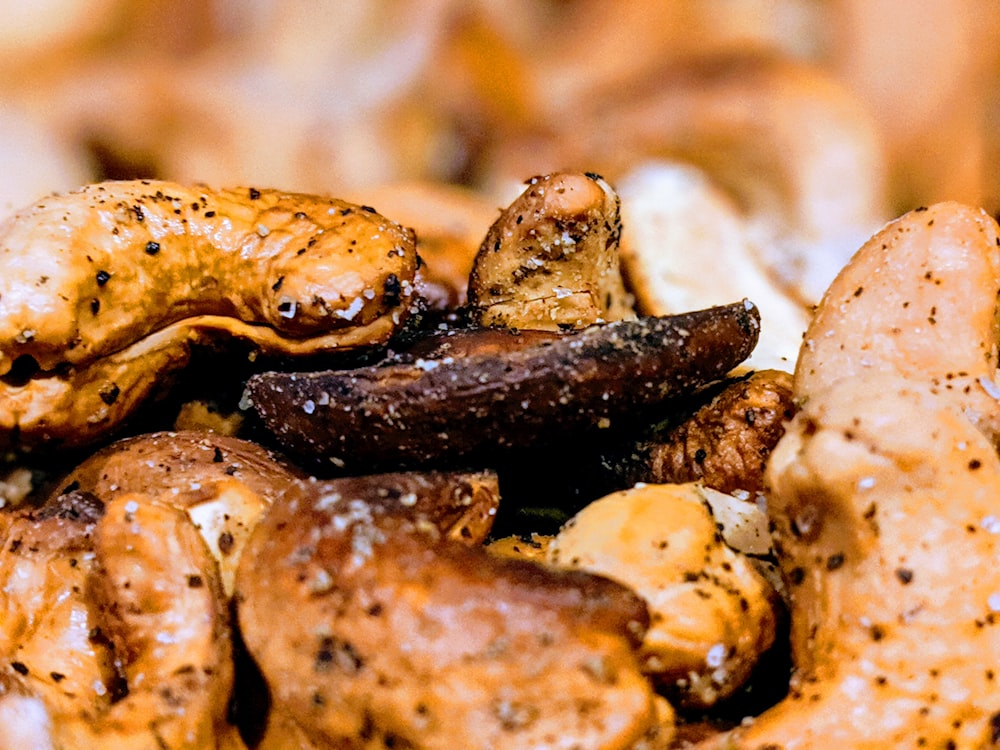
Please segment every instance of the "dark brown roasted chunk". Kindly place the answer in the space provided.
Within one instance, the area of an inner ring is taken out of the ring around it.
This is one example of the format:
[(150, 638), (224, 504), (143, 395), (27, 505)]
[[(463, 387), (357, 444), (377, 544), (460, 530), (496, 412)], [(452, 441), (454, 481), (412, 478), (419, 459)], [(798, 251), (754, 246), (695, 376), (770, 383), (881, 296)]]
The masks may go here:
[(763, 474), (768, 457), (784, 431), (784, 424), (794, 413), (790, 374), (779, 370), (765, 370), (753, 373), (730, 384), (687, 419), (659, 434), (634, 446), (630, 454), (609, 460), (626, 482), (681, 483), (696, 481), (723, 492), (742, 490), (753, 492), (763, 489)]
[(587, 434), (648, 420), (646, 408), (683, 396), (721, 378), (750, 354), (759, 335), (759, 315), (754, 304), (746, 301), (681, 315), (604, 324), (507, 351), (459, 356), (432, 357), (347, 370), (298, 373), (269, 372), (250, 378), (245, 397), (284, 448), (294, 455), (341, 466), (412, 465), (499, 448), (524, 447), (557, 434)]
[[(636, 649), (649, 621), (644, 603), (621, 584), (579, 571), (556, 571), (529, 562), (497, 559), (481, 548), (452, 541), (438, 525), (412, 513), (421, 493), (450, 494), (451, 474), (428, 474), (412, 503), (385, 500), (414, 485), (405, 473), (301, 484), (274, 506), (255, 531), (237, 579), (238, 617), (246, 643), (270, 687), (272, 708), (265, 737), (265, 746), (458, 748), (463, 747), (547, 747), (630, 748), (655, 727), (654, 695), (638, 664)], [(281, 628), (274, 628), (275, 612), (281, 612)]]

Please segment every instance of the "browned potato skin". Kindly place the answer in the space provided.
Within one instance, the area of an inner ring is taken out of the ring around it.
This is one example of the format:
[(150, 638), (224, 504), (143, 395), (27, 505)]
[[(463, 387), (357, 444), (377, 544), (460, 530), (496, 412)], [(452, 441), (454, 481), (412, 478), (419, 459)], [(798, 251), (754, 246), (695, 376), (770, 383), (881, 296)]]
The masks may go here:
[(530, 179), (527, 188), (500, 216), (490, 228), (477, 253), (469, 280), (468, 297), (471, 318), (480, 325), (549, 330), (577, 329), (599, 322), (635, 318), (634, 311), (620, 272), (618, 246), (621, 235), (620, 200), (612, 188), (602, 177), (591, 173), (564, 172)]
[[(640, 673), (634, 650), (647, 624), (645, 606), (625, 588), (604, 579), (574, 572), (556, 573), (529, 562), (496, 559), (481, 549), (442, 539), (433, 525), (420, 524), (406, 507), (379, 501), (378, 484), (400, 482), (389, 474), (381, 479), (368, 478), (364, 495), (333, 491), (338, 481), (306, 485), (274, 506), (253, 536), (238, 576), (238, 615), (246, 642), (269, 683), (273, 702), (272, 722), (262, 747), (280, 747), (292, 737), (316, 747), (379, 748), (388, 745), (428, 748), (628, 748), (653, 728), (655, 717), (651, 688)], [(282, 628), (274, 628), (273, 616), (280, 608)]]
[(12, 216), (0, 228), (0, 259), (6, 272), (0, 284), (0, 374), (8, 373), (16, 361), (29, 362), (27, 383), (19, 377), (0, 386), (0, 432), (24, 442), (57, 440), (71, 444), (87, 442), (115, 427), (150, 391), (158, 375), (186, 364), (192, 341), (222, 336), (243, 339), (265, 351), (293, 356), (384, 343), (408, 315), (417, 263), (413, 233), (365, 207), (328, 198), (249, 188), (226, 190), (194, 189), (162, 181), (101, 182), (72, 193), (50, 196)]
[(675, 483), (698, 482), (722, 492), (731, 493), (737, 491), (758, 492), (764, 489), (764, 474), (769, 456), (784, 432), (784, 423), (794, 415), (791, 374), (778, 370), (766, 370), (755, 372), (726, 386), (722, 391), (688, 418), (665, 433), (638, 445), (622, 460), (615, 460), (616, 471), (630, 482)]
[(336, 460), (345, 466), (418, 465), (432, 460), (469, 455), (488, 447), (524, 447), (557, 431), (595, 431), (641, 421), (643, 407), (655, 406), (718, 380), (749, 355), (759, 335), (759, 315), (752, 303), (745, 302), (674, 316), (609, 323), (504, 352), (406, 362), (338, 371), (258, 374), (248, 380), (246, 397), (287, 452), (311, 460)]

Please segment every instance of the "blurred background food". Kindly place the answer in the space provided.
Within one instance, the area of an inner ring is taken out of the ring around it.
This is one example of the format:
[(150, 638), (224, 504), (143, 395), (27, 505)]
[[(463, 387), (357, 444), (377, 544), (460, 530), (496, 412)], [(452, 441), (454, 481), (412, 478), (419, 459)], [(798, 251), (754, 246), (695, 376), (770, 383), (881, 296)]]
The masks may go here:
[(671, 0), (359, 0), (324, 4), (302, 0), (4, 0), (0, 46), (0, 213), (6, 213), (47, 193), (104, 178), (153, 177), (223, 186), (238, 184), (355, 196), (398, 181), (428, 180), (464, 186), (506, 203), (513, 183), (554, 168), (591, 169), (614, 181), (649, 159), (679, 160), (706, 169), (751, 217), (767, 217), (765, 236), (799, 246), (843, 245), (853, 250), (877, 223), (912, 207), (947, 198), (1000, 209), (1000, 44), (1000, 16), (991, 0)]

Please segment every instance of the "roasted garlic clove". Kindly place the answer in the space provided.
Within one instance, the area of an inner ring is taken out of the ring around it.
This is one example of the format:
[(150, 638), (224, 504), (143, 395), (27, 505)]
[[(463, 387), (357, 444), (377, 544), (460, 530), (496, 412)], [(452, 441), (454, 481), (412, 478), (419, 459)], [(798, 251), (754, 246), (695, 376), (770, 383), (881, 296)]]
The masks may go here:
[(431, 358), (344, 370), (301, 373), (268, 372), (249, 378), (244, 402), (255, 409), (278, 441), (292, 454), (337, 466), (414, 465), (441, 458), (454, 458), (493, 448), (524, 447), (558, 433), (595, 432), (648, 419), (643, 409), (692, 392), (720, 378), (746, 358), (755, 345), (759, 331), (757, 307), (746, 301), (726, 306), (676, 316), (609, 323), (496, 353)]
[(5, 442), (85, 444), (111, 431), (146, 397), (159, 377), (186, 364), (192, 342), (222, 337), (246, 340), (264, 352), (293, 356), (384, 343), (408, 315), (417, 263), (413, 233), (365, 207), (327, 198), (248, 188), (223, 191), (188, 188), (163, 181), (97, 183), (72, 193), (50, 196), (10, 217), (0, 228), (0, 261), (6, 271), (0, 284), (0, 401), (0, 430)]

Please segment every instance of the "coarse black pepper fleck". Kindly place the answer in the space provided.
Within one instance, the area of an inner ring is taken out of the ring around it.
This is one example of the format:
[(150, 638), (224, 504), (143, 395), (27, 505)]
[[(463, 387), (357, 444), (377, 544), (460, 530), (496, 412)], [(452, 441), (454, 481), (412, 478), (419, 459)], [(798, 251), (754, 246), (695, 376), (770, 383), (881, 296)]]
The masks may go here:
[(115, 403), (120, 394), (120, 388), (114, 383), (110, 383), (105, 386), (99, 391), (99, 395), (102, 401), (109, 406)]
[(111, 278), (111, 274), (105, 270), (100, 270), (95, 274), (96, 282), (99, 287), (103, 287)]

